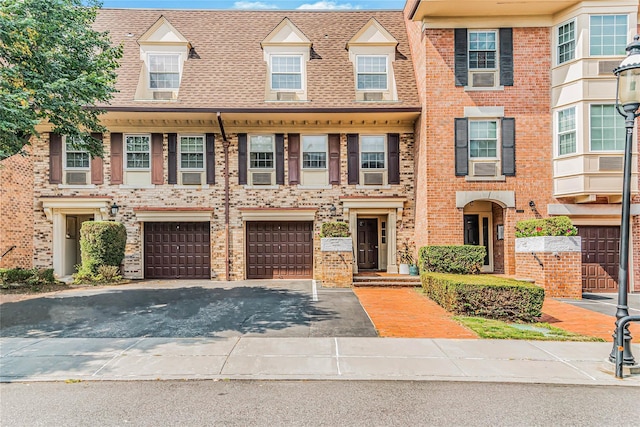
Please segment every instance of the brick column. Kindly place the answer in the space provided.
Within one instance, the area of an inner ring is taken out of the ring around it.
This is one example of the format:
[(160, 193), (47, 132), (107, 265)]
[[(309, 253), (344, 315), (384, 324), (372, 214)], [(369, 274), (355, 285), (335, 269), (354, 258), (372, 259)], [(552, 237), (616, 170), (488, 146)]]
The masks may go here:
[(353, 247), (351, 238), (331, 238), (327, 239), (321, 239), (321, 249), (319, 259), (320, 264), (318, 281), (319, 279), (324, 287), (351, 287), (353, 280)]

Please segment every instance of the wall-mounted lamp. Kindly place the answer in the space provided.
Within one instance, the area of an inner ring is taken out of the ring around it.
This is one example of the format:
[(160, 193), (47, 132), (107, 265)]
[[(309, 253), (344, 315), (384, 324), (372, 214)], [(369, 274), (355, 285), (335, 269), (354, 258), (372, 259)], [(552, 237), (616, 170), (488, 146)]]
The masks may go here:
[(111, 217), (115, 217), (118, 214), (120, 206), (113, 202), (113, 203), (110, 207), (110, 215)]
[(532, 200), (530, 200), (529, 202), (529, 206), (533, 212), (534, 211), (536, 210), (536, 205), (534, 201)]
[(337, 211), (337, 207), (336, 209), (335, 205), (331, 205), (330, 209), (329, 207), (329, 211), (331, 215), (331, 216), (335, 216), (335, 215)]

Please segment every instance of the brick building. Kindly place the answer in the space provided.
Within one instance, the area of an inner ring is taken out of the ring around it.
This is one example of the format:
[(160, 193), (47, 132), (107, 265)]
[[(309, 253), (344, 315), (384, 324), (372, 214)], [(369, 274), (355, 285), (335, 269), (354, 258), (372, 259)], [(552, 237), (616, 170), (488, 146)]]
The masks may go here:
[[(406, 2), (405, 15), (423, 113), (416, 126), (416, 241), (418, 245), (471, 243), (484, 245), (488, 251), (484, 271), (513, 275), (516, 271), (514, 226), (517, 220), (567, 214), (578, 227), (582, 242), (583, 289), (593, 291), (614, 291), (617, 287), (620, 212), (624, 134), (623, 120), (615, 111), (616, 81), (612, 71), (626, 55), (624, 48), (638, 30), (638, 0), (530, 2), (466, 1), (463, 8), (456, 2), (419, 0)], [(634, 151), (632, 189), (632, 266), (631, 289), (640, 290), (640, 200), (638, 196), (637, 147)]]

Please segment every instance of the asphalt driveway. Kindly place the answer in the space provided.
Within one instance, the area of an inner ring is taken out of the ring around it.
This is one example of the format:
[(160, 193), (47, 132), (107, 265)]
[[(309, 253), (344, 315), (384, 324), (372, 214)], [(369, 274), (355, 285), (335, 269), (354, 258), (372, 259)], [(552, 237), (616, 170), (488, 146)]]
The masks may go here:
[(146, 281), (120, 286), (65, 291), (57, 294), (2, 304), (0, 308), (0, 337), (128, 338), (141, 337), (173, 337), (177, 338), (202, 337), (265, 336), (274, 337), (376, 337), (375, 328), (351, 289), (314, 289), (311, 280), (288, 281), (270, 281), (219, 282), (203, 281)]

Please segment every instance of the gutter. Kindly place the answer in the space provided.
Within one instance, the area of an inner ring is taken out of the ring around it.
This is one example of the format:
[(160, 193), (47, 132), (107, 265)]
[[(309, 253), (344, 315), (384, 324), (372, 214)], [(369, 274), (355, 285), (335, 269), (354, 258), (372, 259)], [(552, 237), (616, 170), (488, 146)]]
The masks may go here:
[(230, 144), (226, 136), (220, 110), (217, 113), (217, 118), (223, 140), (224, 158), (224, 201), (225, 233), (225, 280), (229, 282), (230, 276), (230, 258), (229, 254), (230, 236), (230, 230), (229, 226), (230, 218), (229, 219), (230, 213), (229, 207), (230, 199), (229, 166), (229, 148)]
[(361, 107), (353, 108), (230, 108), (226, 109), (198, 108), (155, 107), (143, 106), (127, 106), (125, 107), (99, 107), (99, 109), (109, 112), (163, 112), (167, 113), (171, 112), (182, 113), (249, 113), (253, 114), (264, 113), (373, 113), (377, 112), (386, 113), (393, 113), (414, 112), (419, 113), (423, 110), (421, 106), (405, 107), (377, 107), (365, 108)]

